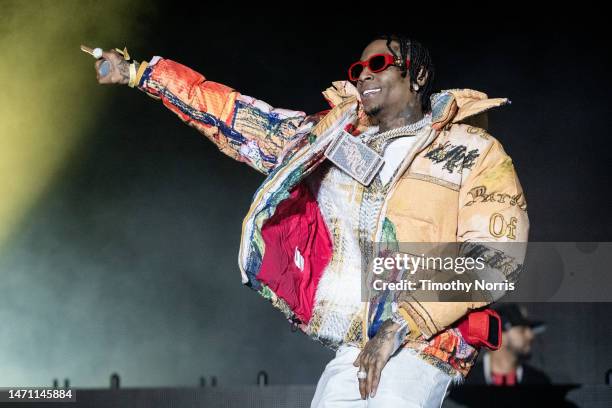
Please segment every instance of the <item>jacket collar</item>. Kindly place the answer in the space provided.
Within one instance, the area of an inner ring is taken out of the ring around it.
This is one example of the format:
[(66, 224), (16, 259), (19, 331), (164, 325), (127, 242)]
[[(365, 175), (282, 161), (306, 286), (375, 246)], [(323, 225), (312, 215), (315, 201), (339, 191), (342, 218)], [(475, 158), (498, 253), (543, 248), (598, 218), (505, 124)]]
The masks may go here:
[[(467, 89), (452, 89), (448, 90), (444, 90), (431, 96), (432, 116), (432, 128), (439, 130), (450, 123), (458, 123), (466, 119), (483, 113), (493, 108), (505, 105), (510, 103), (509, 98), (488, 98), (487, 94), (475, 90)], [(365, 128), (371, 125), (367, 116), (361, 107), (360, 96), (355, 86), (350, 81), (334, 81), (332, 86), (323, 91), (323, 95), (332, 108), (348, 100), (353, 99), (358, 101), (358, 107), (359, 127)]]

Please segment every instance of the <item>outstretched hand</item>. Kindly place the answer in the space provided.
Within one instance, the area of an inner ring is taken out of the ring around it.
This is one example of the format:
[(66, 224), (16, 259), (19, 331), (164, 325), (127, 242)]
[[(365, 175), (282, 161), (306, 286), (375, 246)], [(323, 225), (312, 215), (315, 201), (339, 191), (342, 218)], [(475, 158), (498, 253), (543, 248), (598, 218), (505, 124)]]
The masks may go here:
[[(128, 84), (130, 76), (128, 63), (121, 54), (114, 50), (104, 51), (103, 50), (102, 57), (97, 60), (95, 64), (96, 77), (99, 84)], [(108, 61), (110, 65), (110, 69), (107, 75), (101, 77), (99, 70), (101, 65), (104, 61)]]
[(367, 373), (367, 378), (363, 379), (359, 379), (359, 388), (362, 399), (375, 396), (379, 383), (382, 370), (391, 356), (395, 351), (394, 345), (395, 343), (395, 337), (400, 325), (390, 320), (388, 320), (383, 323), (375, 336), (367, 342), (365, 346), (356, 359), (353, 365), (361, 369), (358, 371), (363, 371)]

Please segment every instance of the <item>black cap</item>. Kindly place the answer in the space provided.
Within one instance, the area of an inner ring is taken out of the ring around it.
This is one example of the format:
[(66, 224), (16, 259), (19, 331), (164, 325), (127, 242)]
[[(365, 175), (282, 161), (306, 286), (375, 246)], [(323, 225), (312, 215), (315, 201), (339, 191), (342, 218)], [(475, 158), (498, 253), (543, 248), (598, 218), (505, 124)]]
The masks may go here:
[(523, 326), (530, 327), (535, 333), (539, 333), (545, 330), (545, 326), (544, 322), (532, 320), (527, 317), (527, 313), (525, 308), (513, 303), (506, 303), (504, 304), (500, 304), (495, 307), (495, 311), (500, 315), (502, 326), (502, 330), (505, 331), (517, 326)]

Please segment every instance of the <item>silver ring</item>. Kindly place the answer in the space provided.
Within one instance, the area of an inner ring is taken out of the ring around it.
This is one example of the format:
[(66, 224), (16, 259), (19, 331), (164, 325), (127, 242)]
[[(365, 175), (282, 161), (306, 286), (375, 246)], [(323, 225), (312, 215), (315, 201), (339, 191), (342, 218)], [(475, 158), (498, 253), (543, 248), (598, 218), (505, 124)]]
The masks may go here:
[(363, 371), (358, 371), (357, 374), (357, 378), (360, 379), (366, 379), (367, 377), (367, 372)]

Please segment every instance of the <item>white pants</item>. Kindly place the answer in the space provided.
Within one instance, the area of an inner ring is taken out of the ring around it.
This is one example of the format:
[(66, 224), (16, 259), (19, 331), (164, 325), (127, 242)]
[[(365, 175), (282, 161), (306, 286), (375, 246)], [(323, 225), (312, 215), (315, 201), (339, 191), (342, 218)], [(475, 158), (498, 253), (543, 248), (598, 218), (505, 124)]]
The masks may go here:
[(362, 400), (360, 395), (357, 374), (358, 368), (352, 365), (361, 350), (353, 346), (341, 346), (336, 353), (336, 357), (328, 363), (319, 381), (310, 408), (376, 408), (389, 407), (398, 408), (402, 407), (440, 408), (452, 378), (448, 375), (417, 357), (412, 350), (402, 349), (389, 360), (382, 371), (378, 388), (375, 397)]

